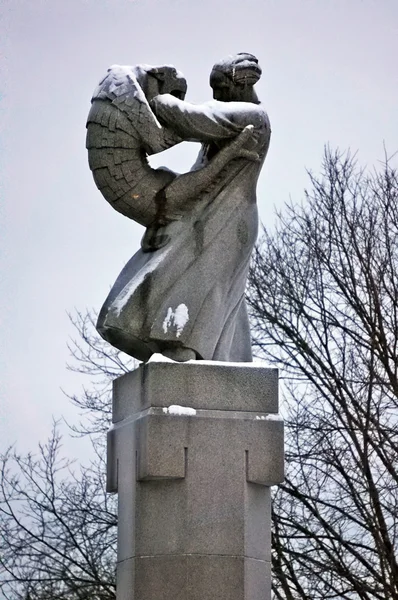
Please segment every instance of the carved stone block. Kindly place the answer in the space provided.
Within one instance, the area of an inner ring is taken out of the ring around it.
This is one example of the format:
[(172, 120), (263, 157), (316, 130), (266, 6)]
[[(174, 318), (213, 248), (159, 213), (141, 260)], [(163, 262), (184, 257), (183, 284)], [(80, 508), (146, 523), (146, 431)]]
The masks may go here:
[[(214, 600), (268, 600), (270, 596), (270, 486), (283, 480), (283, 424), (277, 413), (277, 371), (259, 366), (218, 364), (152, 362), (114, 382), (114, 424), (108, 435), (108, 489), (119, 493), (118, 583), (117, 600)], [(260, 411), (261, 405), (270, 412)]]

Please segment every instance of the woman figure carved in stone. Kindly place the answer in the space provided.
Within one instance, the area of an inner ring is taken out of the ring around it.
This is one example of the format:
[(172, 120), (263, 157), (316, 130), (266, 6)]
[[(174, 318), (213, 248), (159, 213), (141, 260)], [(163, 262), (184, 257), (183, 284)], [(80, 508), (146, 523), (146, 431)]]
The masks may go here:
[[(150, 106), (162, 126), (173, 133), (177, 140), (198, 141), (203, 144), (193, 173), (187, 174), (178, 187), (175, 180), (156, 192), (155, 218), (148, 224), (141, 248), (122, 270), (100, 312), (97, 327), (100, 334), (114, 346), (141, 360), (148, 360), (153, 353), (159, 352), (175, 360), (199, 359), (229, 361), (252, 361), (251, 340), (244, 295), (251, 253), (257, 237), (258, 219), (256, 200), (256, 184), (269, 144), (271, 131), (268, 118), (258, 99), (253, 86), (262, 74), (257, 59), (249, 54), (239, 54), (221, 61), (214, 66), (210, 78), (214, 101), (201, 105), (192, 105), (173, 95), (162, 93), (150, 99)], [(235, 157), (224, 157), (233, 141)], [(174, 202), (170, 186), (175, 185), (178, 201)], [(193, 187), (189, 183), (189, 177), (200, 174)], [(182, 199), (185, 187), (185, 203)]]

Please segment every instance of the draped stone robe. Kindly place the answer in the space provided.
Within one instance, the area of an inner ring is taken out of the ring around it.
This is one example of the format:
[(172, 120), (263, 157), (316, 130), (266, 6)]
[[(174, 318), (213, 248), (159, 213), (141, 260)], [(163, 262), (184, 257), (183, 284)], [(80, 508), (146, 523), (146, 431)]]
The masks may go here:
[(270, 141), (270, 124), (266, 113), (260, 104), (216, 101), (201, 105), (192, 105), (166, 94), (154, 99), (152, 106), (160, 122), (171, 129), (184, 140), (200, 141), (203, 145), (197, 166), (204, 165), (215, 151), (237, 135), (249, 124), (255, 127), (250, 149), (258, 153), (261, 158), (257, 163), (244, 158), (233, 159), (209, 186), (205, 193), (200, 195), (181, 218), (166, 224), (163, 233), (170, 239), (165, 246), (152, 252), (138, 251), (122, 270), (100, 312), (97, 328), (101, 335), (115, 346), (140, 360), (146, 360), (154, 353), (178, 346), (194, 350), (198, 359), (230, 361), (252, 361), (251, 340), (244, 295), (251, 253), (257, 237), (258, 219), (256, 200), (256, 184)]

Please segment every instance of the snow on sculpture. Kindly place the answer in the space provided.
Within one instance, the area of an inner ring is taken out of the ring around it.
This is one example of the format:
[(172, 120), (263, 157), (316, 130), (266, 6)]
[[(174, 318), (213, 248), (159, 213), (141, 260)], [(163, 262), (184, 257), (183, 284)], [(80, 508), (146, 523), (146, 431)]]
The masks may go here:
[[(180, 361), (196, 359), (235, 361), (252, 361), (251, 344), (244, 294), (250, 257), (257, 235), (256, 183), (268, 149), (271, 131), (267, 115), (258, 100), (253, 86), (262, 74), (257, 59), (252, 55), (242, 53), (219, 62), (213, 68), (210, 79), (214, 100), (202, 105), (193, 105), (185, 101), (186, 81), (174, 67), (111, 67), (94, 93), (87, 126), (87, 144), (90, 165), (97, 185), (106, 199), (117, 211), (147, 227), (140, 248), (122, 270), (100, 312), (97, 327), (101, 335), (116, 347), (145, 362), (156, 352)], [(197, 162), (189, 173), (179, 175), (165, 169), (151, 169), (146, 157), (185, 140), (202, 142)]]

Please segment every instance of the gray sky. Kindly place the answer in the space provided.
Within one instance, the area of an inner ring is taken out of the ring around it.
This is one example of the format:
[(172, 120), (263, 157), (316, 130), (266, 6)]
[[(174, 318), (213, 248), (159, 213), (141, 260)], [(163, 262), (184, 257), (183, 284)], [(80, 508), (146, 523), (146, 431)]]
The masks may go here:
[[(304, 167), (318, 170), (325, 143), (358, 151), (360, 163), (371, 165), (383, 158), (383, 141), (391, 152), (398, 150), (398, 68), (398, 0), (200, 0), (32, 0), (1, 0), (1, 123), (1, 252), (0, 449), (17, 439), (19, 448), (27, 450), (49, 434), (52, 415), (76, 416), (59, 388), (77, 392), (82, 380), (64, 369), (69, 355), (65, 344), (72, 331), (65, 311), (100, 306), (123, 265), (137, 249), (143, 230), (111, 209), (96, 188), (87, 164), (85, 145), (85, 121), (94, 87), (110, 64), (174, 64), (188, 79), (188, 100), (196, 103), (211, 99), (208, 77), (213, 63), (228, 54), (244, 51), (257, 55), (264, 72), (256, 90), (268, 111), (273, 132), (270, 149), (258, 186), (259, 217), (266, 223), (273, 223), (274, 206), (281, 208), (290, 195), (299, 202), (307, 180)], [(197, 150), (193, 144), (176, 148), (156, 161), (181, 172), (190, 168)], [(76, 450), (66, 441), (68, 452)]]

